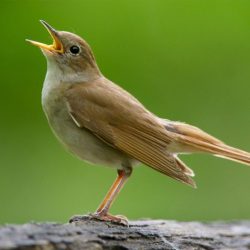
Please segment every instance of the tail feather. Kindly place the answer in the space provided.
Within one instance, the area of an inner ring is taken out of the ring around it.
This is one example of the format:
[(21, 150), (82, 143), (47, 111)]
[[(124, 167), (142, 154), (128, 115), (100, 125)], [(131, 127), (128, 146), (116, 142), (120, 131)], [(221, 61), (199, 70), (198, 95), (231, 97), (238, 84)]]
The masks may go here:
[(165, 127), (168, 131), (173, 133), (181, 148), (182, 145), (185, 150), (187, 149), (191, 152), (203, 152), (210, 153), (216, 156), (239, 162), (243, 164), (250, 165), (250, 153), (227, 145), (221, 141), (216, 138), (193, 126), (184, 123), (176, 122), (164, 121)]
[(195, 175), (193, 171), (193, 170), (186, 166), (187, 165), (183, 162), (177, 157), (175, 157), (176, 161), (176, 163), (178, 166), (183, 172), (185, 174), (189, 176), (194, 177)]
[(231, 160), (236, 161), (240, 163), (245, 164), (250, 166), (250, 153), (229, 146), (225, 144), (218, 144), (220, 145), (212, 144), (207, 142), (201, 141), (200, 141), (186, 136), (182, 136), (181, 139), (182, 143), (187, 144), (192, 147), (198, 151), (209, 153), (210, 153), (216, 156)]

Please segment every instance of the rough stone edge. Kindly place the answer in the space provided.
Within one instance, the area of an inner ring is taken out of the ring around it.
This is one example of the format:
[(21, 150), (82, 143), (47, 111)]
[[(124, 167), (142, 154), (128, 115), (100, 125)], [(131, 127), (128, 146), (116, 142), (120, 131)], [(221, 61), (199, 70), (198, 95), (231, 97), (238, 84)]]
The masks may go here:
[(129, 227), (87, 219), (83, 221), (69, 224), (47, 223), (29, 223), (21, 225), (5, 225), (0, 227), (0, 250), (21, 249), (33, 250), (41, 249), (45, 250), (64, 249), (70, 250), (87, 249), (143, 249), (234, 249), (250, 250), (250, 221), (214, 222), (207, 223), (197, 222), (183, 222), (159, 220), (149, 220), (131, 221)]

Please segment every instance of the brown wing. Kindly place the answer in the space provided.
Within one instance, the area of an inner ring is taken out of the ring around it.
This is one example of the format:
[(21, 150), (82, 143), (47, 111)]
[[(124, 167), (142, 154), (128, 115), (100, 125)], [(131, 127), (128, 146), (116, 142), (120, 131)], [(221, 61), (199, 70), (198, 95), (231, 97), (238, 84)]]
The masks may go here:
[(84, 127), (111, 146), (120, 150), (132, 157), (162, 173), (163, 173), (175, 179), (195, 187), (195, 182), (189, 176), (191, 170), (185, 171), (185, 166), (176, 158), (172, 155), (167, 153), (167, 146), (173, 139), (167, 132), (165, 128), (159, 120), (153, 114), (148, 111), (133, 97), (127, 92), (105, 79), (101, 80), (103, 81), (76, 84), (67, 90), (66, 97), (70, 115), (79, 127)]

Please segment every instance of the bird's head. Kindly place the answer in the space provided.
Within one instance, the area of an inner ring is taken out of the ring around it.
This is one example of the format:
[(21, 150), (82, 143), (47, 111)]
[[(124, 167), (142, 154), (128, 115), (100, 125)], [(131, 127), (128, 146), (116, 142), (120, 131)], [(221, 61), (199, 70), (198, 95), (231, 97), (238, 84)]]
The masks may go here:
[[(80, 37), (72, 33), (63, 31), (58, 31), (44, 21), (43, 20), (39, 21), (45, 26), (51, 36), (53, 40), (53, 44), (49, 45), (42, 43), (26, 39), (30, 43), (40, 48), (47, 59), (48, 65), (48, 70), (55, 68), (60, 71), (61, 75), (67, 78), (71, 78), (80, 79), (81, 77), (90, 78), (96, 77), (101, 75), (97, 65), (92, 51), (90, 47), (86, 41)], [(70, 79), (71, 81), (74, 79)]]

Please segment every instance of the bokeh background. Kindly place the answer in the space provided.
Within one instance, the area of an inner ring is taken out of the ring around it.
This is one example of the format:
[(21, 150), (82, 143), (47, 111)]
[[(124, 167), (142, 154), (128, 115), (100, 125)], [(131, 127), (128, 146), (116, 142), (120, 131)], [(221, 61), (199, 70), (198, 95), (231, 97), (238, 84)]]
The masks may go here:
[[(51, 39), (38, 20), (42, 18), (58, 29), (74, 32), (84, 37), (91, 44), (103, 74), (132, 93), (152, 111), (159, 116), (174, 120), (180, 120), (200, 127), (230, 144), (250, 151), (250, 2), (246, 0), (211, 0), (207, 1), (189, 0), (136, 0), (28, 1), (12, 1), (0, 0), (1, 13), (0, 60), (1, 79), (0, 106), (0, 223), (21, 223), (29, 221), (54, 221), (65, 222), (73, 215), (94, 211), (101, 201), (116, 175), (114, 170), (84, 163), (67, 153), (57, 141), (51, 131), (41, 108), (40, 95), (43, 81), (46, 71), (46, 61), (38, 49), (26, 43), (25, 37), (50, 44)], [(196, 172), (197, 191), (156, 172), (145, 166), (136, 168), (131, 178), (110, 211), (115, 214), (123, 214), (132, 219), (142, 218), (190, 220), (213, 220), (250, 219), (250, 168), (236, 163), (205, 155), (193, 155), (180, 157)]]

